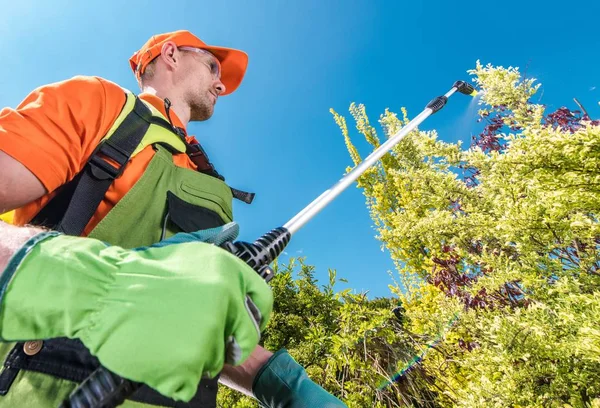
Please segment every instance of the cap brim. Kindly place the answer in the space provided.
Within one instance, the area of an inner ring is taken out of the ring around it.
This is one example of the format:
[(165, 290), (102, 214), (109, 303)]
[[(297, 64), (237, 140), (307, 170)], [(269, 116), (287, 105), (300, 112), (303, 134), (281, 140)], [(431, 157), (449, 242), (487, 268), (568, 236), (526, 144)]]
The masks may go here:
[(215, 55), (221, 64), (221, 80), (227, 89), (221, 96), (229, 94), (235, 91), (241, 83), (244, 77), (248, 63), (248, 55), (242, 51), (234, 49), (222, 47), (207, 46), (199, 47), (208, 50)]

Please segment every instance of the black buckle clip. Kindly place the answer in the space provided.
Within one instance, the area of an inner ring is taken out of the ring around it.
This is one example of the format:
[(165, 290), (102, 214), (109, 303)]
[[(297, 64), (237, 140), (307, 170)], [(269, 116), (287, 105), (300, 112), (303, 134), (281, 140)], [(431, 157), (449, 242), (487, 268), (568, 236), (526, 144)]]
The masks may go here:
[[(203, 160), (203, 164), (210, 166), (210, 161), (209, 163), (208, 157), (206, 153), (200, 144), (188, 144), (187, 147), (187, 152), (186, 152), (189, 157), (193, 159), (200, 156), (200, 160)], [(205, 166), (202, 167), (205, 168)]]
[(224, 177), (219, 174), (216, 170), (214, 166), (210, 161), (206, 153), (200, 144), (187, 144), (186, 152), (188, 156), (197, 167), (200, 172), (207, 173), (212, 175), (224, 181)]
[[(97, 179), (102, 180), (118, 178), (123, 172), (130, 157), (128, 153), (116, 146), (110, 143), (110, 139), (103, 142), (99, 145), (91, 156), (88, 162), (92, 175)], [(119, 166), (115, 167), (100, 156), (100, 154), (119, 164)]]

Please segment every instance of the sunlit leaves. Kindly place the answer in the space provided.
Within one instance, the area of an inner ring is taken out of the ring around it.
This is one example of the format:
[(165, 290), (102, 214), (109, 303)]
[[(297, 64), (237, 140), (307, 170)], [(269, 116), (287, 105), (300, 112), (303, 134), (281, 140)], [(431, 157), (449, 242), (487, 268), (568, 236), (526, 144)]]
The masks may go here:
[[(401, 287), (392, 288), (403, 304), (406, 330), (422, 337), (423, 345), (439, 336), (457, 312), (461, 315), (439, 345), (423, 359), (423, 367), (436, 378), (437, 402), (443, 405), (474, 406), (554, 406), (591, 404), (600, 394), (600, 377), (598, 320), (600, 280), (600, 125), (578, 112), (563, 108), (547, 114), (544, 106), (530, 101), (540, 87), (533, 78), (523, 78), (518, 69), (478, 64), (471, 73), (482, 94), (481, 120), (487, 122), (483, 133), (475, 137), (469, 149), (439, 141), (436, 133), (416, 130), (382, 159), (378, 166), (363, 175), (358, 186), (364, 190), (367, 205), (378, 230), (378, 237), (398, 266)], [(350, 106), (358, 131), (374, 148), (379, 144), (363, 106)], [(402, 121), (386, 109), (379, 122), (387, 138), (408, 122), (405, 111)], [(343, 134), (353, 158), (359, 157), (347, 131)]]

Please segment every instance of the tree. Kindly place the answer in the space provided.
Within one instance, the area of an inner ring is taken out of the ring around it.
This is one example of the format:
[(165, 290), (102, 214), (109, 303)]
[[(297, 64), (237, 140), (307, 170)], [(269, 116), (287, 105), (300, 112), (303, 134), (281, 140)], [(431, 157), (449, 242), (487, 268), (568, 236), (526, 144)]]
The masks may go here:
[[(300, 259), (278, 266), (272, 284), (275, 300), (274, 312), (262, 341), (268, 349), (287, 348), (313, 379), (353, 407), (441, 406), (490, 407), (600, 407), (600, 226), (597, 218), (600, 207), (600, 124), (581, 113), (564, 107), (547, 114), (544, 106), (529, 101), (539, 88), (533, 79), (522, 78), (517, 69), (478, 64), (471, 73), (482, 92), (480, 118), (486, 126), (468, 148), (438, 140), (436, 133), (417, 130), (358, 180), (381, 241), (396, 262), (400, 280), (389, 286), (394, 296), (375, 300), (349, 290), (335, 291), (336, 273), (329, 270), (329, 284), (318, 286), (313, 268)], [(379, 139), (362, 104), (349, 107), (358, 130), (373, 147), (379, 146)], [(387, 110), (379, 121), (387, 138), (409, 121), (405, 109), (402, 120)], [(221, 387), (219, 405), (229, 407), (255, 407), (256, 403)], [(355, 165), (362, 160), (350, 137), (345, 119), (333, 111)]]
[[(479, 63), (470, 73), (482, 91), (480, 116), (487, 126), (466, 151), (461, 144), (440, 142), (435, 131), (415, 131), (358, 180), (381, 241), (396, 262), (401, 282), (391, 287), (404, 307), (403, 332), (420, 341), (429, 352), (423, 354), (421, 367), (433, 381), (426, 386), (436, 395), (436, 403), (445, 406), (600, 406), (600, 226), (598, 218), (600, 207), (600, 125), (584, 114), (564, 108), (547, 115), (544, 106), (529, 101), (539, 88), (533, 79), (522, 78), (517, 68), (483, 66)], [(380, 146), (379, 138), (362, 105), (351, 104), (350, 110), (358, 130), (374, 148)], [(402, 118), (386, 110), (379, 121), (387, 138), (409, 121), (405, 109)], [(351, 158), (356, 165), (362, 160), (350, 137), (345, 118), (332, 111), (343, 133)]]
[[(275, 276), (270, 283), (274, 293), (274, 311), (261, 342), (267, 349), (274, 350), (286, 348), (295, 359), (304, 366), (312, 379), (343, 400), (350, 408), (375, 407), (397, 407), (412, 404), (416, 406), (430, 406), (435, 396), (425, 385), (429, 380), (419, 367), (410, 372), (399, 382), (385, 388), (377, 386), (390, 381), (389, 375), (401, 361), (409, 361), (415, 353), (411, 346), (411, 340), (404, 332), (400, 321), (401, 313), (393, 313), (398, 301), (392, 298), (369, 299), (364, 293), (357, 294), (348, 289), (337, 292), (334, 287), (337, 281), (336, 272), (330, 269), (328, 284), (320, 286), (314, 276), (314, 267), (305, 264), (303, 259), (292, 259), (288, 265), (275, 265)], [(249, 408), (258, 406), (254, 401), (221, 386), (219, 393), (219, 407)]]

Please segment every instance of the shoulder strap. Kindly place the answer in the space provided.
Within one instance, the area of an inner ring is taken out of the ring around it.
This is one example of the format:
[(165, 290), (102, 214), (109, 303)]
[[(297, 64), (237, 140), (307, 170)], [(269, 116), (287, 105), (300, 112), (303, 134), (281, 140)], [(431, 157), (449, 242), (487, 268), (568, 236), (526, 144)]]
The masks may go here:
[(64, 190), (38, 213), (30, 223), (50, 227), (69, 235), (80, 236), (95, 212), (113, 181), (122, 173), (136, 148), (140, 143), (147, 131), (151, 123), (166, 127), (171, 130), (170, 124), (160, 118), (153, 117), (151, 111), (140, 99), (136, 97), (133, 109), (110, 137), (102, 141), (91, 156), (84, 168), (75, 179), (66, 185)]
[[(166, 119), (153, 115), (151, 109), (135, 95), (134, 106), (110, 137), (103, 140), (98, 146), (80, 173), (72, 180), (63, 186), (56, 196), (51, 199), (29, 223), (54, 229), (69, 235), (80, 236), (99, 206), (113, 181), (121, 175), (134, 152), (141, 142), (151, 124), (157, 125), (177, 134), (183, 141), (186, 147), (186, 152), (198, 167), (200, 171), (223, 180), (224, 178), (217, 173), (200, 145), (191, 145), (186, 142), (184, 135), (179, 132)], [(233, 197), (248, 204), (253, 201), (254, 193), (249, 193), (231, 188)]]

